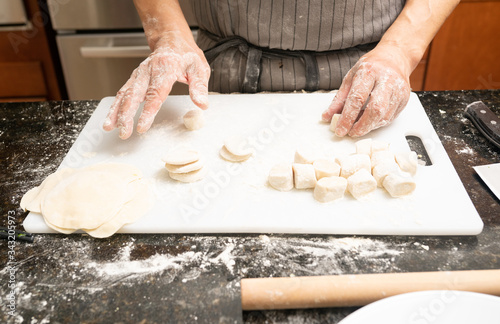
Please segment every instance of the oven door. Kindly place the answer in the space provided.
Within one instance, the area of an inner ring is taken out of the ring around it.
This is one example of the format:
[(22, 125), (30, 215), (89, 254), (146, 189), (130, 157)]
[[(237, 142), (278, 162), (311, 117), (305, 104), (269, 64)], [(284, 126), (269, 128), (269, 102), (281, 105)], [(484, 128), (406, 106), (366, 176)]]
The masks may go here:
[[(114, 96), (121, 87), (128, 79), (133, 71), (150, 53), (144, 33), (139, 32), (135, 33), (97, 34), (81, 34), (61, 35), (57, 36), (57, 42), (69, 98), (71, 100), (101, 99), (107, 96)], [(187, 85), (176, 82), (170, 94), (188, 94)]]

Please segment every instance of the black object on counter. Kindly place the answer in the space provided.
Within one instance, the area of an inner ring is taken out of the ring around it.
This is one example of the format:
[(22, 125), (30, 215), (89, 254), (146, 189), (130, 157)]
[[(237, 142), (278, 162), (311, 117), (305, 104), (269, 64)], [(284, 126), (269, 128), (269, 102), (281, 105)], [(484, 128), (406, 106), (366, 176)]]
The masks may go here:
[[(0, 239), (4, 239), (8, 240), (10, 236), (11, 237), (14, 237), (15, 242), (16, 241), (23, 241), (31, 243), (33, 243), (34, 239), (34, 235), (32, 233), (28, 233), (23, 231), (15, 230), (9, 230), (8, 228), (4, 227), (0, 227)], [(14, 234), (10, 233), (14, 231)]]
[(500, 148), (500, 118), (493, 113), (482, 101), (477, 101), (468, 105), (463, 115), (470, 120), (482, 134), (482, 135), (499, 148)]

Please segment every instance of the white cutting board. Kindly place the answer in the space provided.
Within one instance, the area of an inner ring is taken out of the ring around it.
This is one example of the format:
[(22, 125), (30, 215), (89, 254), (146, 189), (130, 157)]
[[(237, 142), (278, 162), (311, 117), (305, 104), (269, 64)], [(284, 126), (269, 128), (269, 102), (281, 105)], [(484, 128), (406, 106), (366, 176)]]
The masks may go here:
[[(120, 140), (116, 130), (110, 133), (103, 132), (101, 126), (113, 99), (109, 97), (102, 100), (62, 163), (61, 167), (80, 167), (103, 162), (118, 162), (132, 164), (142, 170), (145, 177), (151, 184), (156, 205), (142, 219), (121, 229), (121, 233), (298, 233), (331, 234), (418, 235), (475, 235), (481, 232), (483, 224), (416, 95), (412, 93), (408, 106), (391, 125), (373, 132), (368, 137), (389, 142), (393, 152), (409, 150), (405, 135), (415, 135), (421, 138), (434, 165), (420, 167), (416, 176), (417, 189), (411, 196), (395, 199), (379, 188), (369, 199), (357, 201), (348, 194), (341, 200), (326, 204), (313, 200), (312, 190), (293, 190), (289, 192), (278, 192), (267, 185), (267, 177), (270, 167), (279, 162), (292, 162), (296, 148), (304, 145), (312, 148), (324, 157), (329, 158), (354, 153), (356, 139), (334, 137), (327, 124), (320, 122), (320, 116), (334, 98), (332, 94), (300, 94), (210, 95), (210, 109), (205, 112), (206, 124), (201, 130), (187, 132), (182, 123), (183, 114), (194, 107), (188, 96), (172, 96), (167, 99), (157, 117), (151, 130), (142, 135), (135, 134), (128, 140)], [(202, 181), (188, 184), (170, 180), (161, 159), (166, 152), (179, 147), (186, 147), (198, 150), (204, 157), (211, 172)], [(243, 163), (233, 164), (221, 159), (218, 152), (225, 139), (234, 135), (249, 136), (256, 152), (253, 158)], [(27, 232), (52, 233), (39, 214), (30, 213), (23, 224)]]

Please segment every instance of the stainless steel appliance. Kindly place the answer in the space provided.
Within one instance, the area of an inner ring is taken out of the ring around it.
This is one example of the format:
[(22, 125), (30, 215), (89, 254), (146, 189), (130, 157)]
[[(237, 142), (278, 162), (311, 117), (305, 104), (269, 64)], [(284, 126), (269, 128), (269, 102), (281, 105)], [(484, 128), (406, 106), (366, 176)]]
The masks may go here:
[(0, 30), (9, 30), (22, 28), (27, 28), (29, 23), (25, 11), (24, 5), (22, 0), (0, 0)]
[[(142, 27), (141, 21), (131, 0), (47, 0), (53, 26), (57, 34), (56, 39), (68, 95), (70, 100), (89, 99), (100, 99), (107, 96), (113, 96), (127, 80), (132, 72), (147, 56), (150, 52)], [(188, 22), (196, 35), (196, 22), (190, 6), (187, 0), (179, 1)], [(188, 94), (187, 86), (180, 84), (175, 84), (171, 94)]]

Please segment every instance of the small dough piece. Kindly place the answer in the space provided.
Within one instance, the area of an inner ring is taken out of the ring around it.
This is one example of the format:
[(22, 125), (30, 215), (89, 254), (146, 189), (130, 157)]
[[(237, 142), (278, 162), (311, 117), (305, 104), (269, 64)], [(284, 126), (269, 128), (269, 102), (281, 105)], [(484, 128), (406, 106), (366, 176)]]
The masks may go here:
[(294, 186), (292, 165), (284, 163), (280, 163), (272, 167), (269, 173), (268, 180), (269, 184), (275, 189), (281, 191), (290, 191)]
[(297, 149), (294, 156), (294, 163), (305, 164), (313, 164), (313, 163), (317, 158), (317, 156), (313, 150), (307, 147), (302, 147), (298, 149)]
[(196, 130), (200, 129), (204, 126), (205, 122), (203, 114), (203, 111), (200, 109), (195, 109), (188, 111), (183, 117), (183, 122), (185, 126), (188, 130)]
[(208, 170), (204, 167), (200, 169), (195, 171), (184, 173), (175, 173), (169, 172), (169, 176), (174, 180), (176, 180), (182, 182), (189, 183), (198, 181), (204, 178)]
[(315, 170), (316, 179), (319, 180), (324, 177), (339, 176), (340, 172), (340, 167), (336, 162), (325, 159), (319, 159), (315, 161), (314, 160), (313, 166)]
[(375, 179), (377, 182), (377, 186), (381, 188), (383, 187), (383, 182), (386, 176), (391, 173), (395, 173), (400, 172), (400, 171), (399, 167), (395, 161), (389, 162), (391, 161), (385, 161), (376, 165), (372, 170), (372, 174)]
[(361, 169), (355, 173), (347, 179), (347, 188), (351, 195), (357, 199), (359, 199), (376, 190), (377, 186), (376, 180), (374, 178), (366, 169)]
[(380, 151), (389, 150), (389, 148), (390, 144), (386, 142), (376, 140), (372, 140), (371, 151), (371, 155), (376, 152)]
[(307, 164), (295, 163), (292, 165), (294, 176), (294, 183), (296, 189), (307, 189), (314, 188), (317, 182), (314, 168), (312, 164)]
[(334, 133), (335, 133), (336, 127), (339, 119), (341, 115), (342, 114), (334, 114), (332, 117), (329, 129)]
[(416, 174), (418, 165), (418, 158), (416, 152), (412, 151), (407, 152), (397, 153), (395, 156), (396, 161), (401, 169), (402, 171), (407, 172), (413, 176)]
[(323, 203), (330, 202), (339, 199), (343, 197), (347, 186), (347, 180), (344, 178), (336, 176), (330, 177), (325, 177), (319, 180), (315, 186), (313, 195), (316, 200)]
[(197, 151), (193, 150), (174, 150), (176, 151), (169, 152), (162, 160), (166, 163), (172, 165), (184, 165), (198, 161), (200, 159), (200, 155)]
[(395, 161), (395, 157), (394, 153), (388, 150), (384, 150), (382, 151), (377, 151), (372, 154), (371, 159), (371, 165), (372, 169), (376, 166), (381, 163), (396, 163)]
[(249, 141), (245, 138), (238, 136), (234, 136), (225, 140), (224, 145), (227, 151), (230, 153), (239, 157), (246, 157), (247, 160), (253, 153), (252, 149), (247, 146)]
[(355, 154), (346, 156), (339, 159), (340, 164), (341, 168), (341, 172), (340, 175), (345, 178), (348, 178), (359, 170), (364, 169), (370, 173), (371, 173), (371, 165), (370, 156), (363, 154)]
[(166, 162), (165, 167), (169, 172), (174, 173), (186, 173), (194, 171), (201, 169), (204, 165), (204, 160), (200, 158), (198, 161), (190, 163), (183, 165), (172, 165), (167, 163)]
[(372, 139), (371, 138), (367, 138), (367, 139), (360, 140), (355, 143), (356, 149), (356, 153), (359, 154), (364, 154), (370, 156), (371, 156), (372, 143)]
[(410, 176), (406, 176), (402, 173), (391, 173), (385, 177), (383, 182), (383, 186), (392, 197), (401, 197), (409, 194), (413, 192), (416, 188), (416, 184), (414, 180)]
[(227, 150), (225, 146), (224, 146), (220, 149), (219, 153), (222, 158), (230, 162), (242, 162), (247, 160), (250, 158), (251, 154), (248, 156), (238, 156), (231, 153)]

